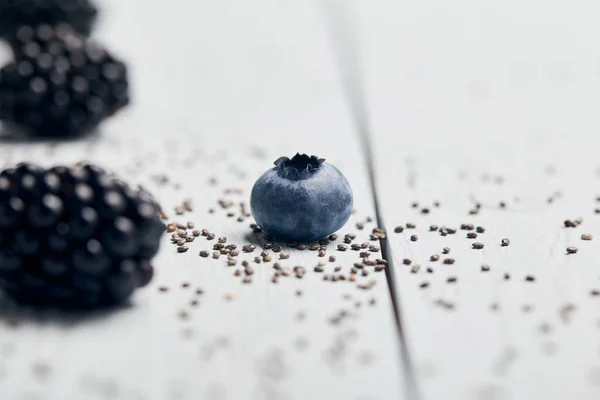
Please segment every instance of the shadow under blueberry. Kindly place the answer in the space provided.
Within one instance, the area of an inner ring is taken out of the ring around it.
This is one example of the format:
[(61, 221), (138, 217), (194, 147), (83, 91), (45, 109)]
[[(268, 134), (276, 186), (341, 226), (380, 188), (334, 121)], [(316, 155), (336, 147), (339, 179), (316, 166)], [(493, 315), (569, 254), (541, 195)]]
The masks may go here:
[(0, 125), (0, 144), (33, 144), (46, 143), (50, 144), (61, 143), (71, 143), (89, 140), (98, 140), (101, 136), (101, 131), (97, 128), (93, 129), (79, 135), (66, 136), (62, 137), (50, 136), (51, 137), (33, 135), (20, 127), (9, 122), (2, 122)]
[(108, 306), (92, 309), (62, 308), (51, 306), (35, 306), (17, 302), (4, 293), (0, 292), (0, 325), (3, 324), (14, 327), (25, 324), (58, 324), (66, 327), (88, 322), (96, 321), (104, 319), (116, 313), (132, 308), (133, 304), (129, 301), (116, 305)]

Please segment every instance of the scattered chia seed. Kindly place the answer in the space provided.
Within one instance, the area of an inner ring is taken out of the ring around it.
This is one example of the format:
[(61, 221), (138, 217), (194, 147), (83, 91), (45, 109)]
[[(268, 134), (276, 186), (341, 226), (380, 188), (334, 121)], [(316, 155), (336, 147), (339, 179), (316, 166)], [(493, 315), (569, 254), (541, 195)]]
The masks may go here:
[(450, 265), (454, 264), (455, 262), (456, 261), (452, 258), (447, 258), (443, 260), (443, 264)]
[(480, 242), (476, 242), (472, 244), (472, 248), (475, 249), (482, 249), (484, 248), (484, 244)]
[(582, 234), (581, 237), (581, 239), (585, 241), (589, 241), (592, 240), (593, 236), (590, 234)]
[(570, 246), (572, 247), (567, 247), (566, 251), (568, 255), (569, 254), (574, 254), (578, 252), (578, 248), (576, 247)]
[(412, 223), (406, 223), (406, 228), (409, 229), (414, 229), (416, 228), (416, 224)]
[(418, 236), (416, 235), (411, 235), (410, 240), (414, 242), (416, 242), (418, 240)]
[(455, 277), (448, 277), (447, 279), (447, 283), (453, 283), (457, 282), (457, 278)]
[(422, 289), (427, 288), (429, 287), (429, 283), (428, 282), (424, 282), (422, 283), (418, 286)]
[(484, 264), (484, 265), (481, 266), (481, 271), (484, 272), (489, 272), (490, 270), (490, 269), (489, 265)]
[(537, 279), (535, 277), (531, 275), (527, 275), (525, 278), (526, 281), (529, 282), (533, 282)]
[(184, 253), (188, 251), (190, 249), (186, 246), (181, 246), (177, 247), (177, 252), (180, 253)]
[(200, 251), (199, 254), (201, 257), (206, 258), (210, 256), (208, 255), (210, 255), (208, 251)]
[(403, 264), (408, 265), (410, 265), (412, 261), (409, 259), (405, 258), (404, 260), (403, 258)]
[(438, 226), (436, 225), (430, 225), (429, 230), (432, 231), (436, 231), (438, 230)]
[(510, 244), (510, 240), (507, 238), (503, 238), (501, 241), (501, 246), (504, 247), (508, 246)]
[(474, 239), (478, 237), (477, 233), (473, 232), (468, 232), (466, 235), (467, 238), (470, 239)]
[(474, 229), (474, 225), (472, 224), (461, 224), (461, 225), (460, 229), (463, 230), (469, 230), (469, 231)]
[(397, 226), (394, 230), (395, 233), (400, 233), (404, 231), (404, 227), (400, 226)]
[(340, 251), (346, 251), (348, 248), (349, 247), (343, 244), (338, 244), (337, 249)]
[(449, 247), (445, 247), (442, 249), (442, 253), (445, 254), (449, 254), (451, 250)]
[(430, 257), (430, 261), (435, 262), (439, 260), (440, 259), (439, 255), (435, 254)]
[(477, 226), (476, 231), (478, 233), (483, 233), (485, 232), (485, 228), (480, 226)]

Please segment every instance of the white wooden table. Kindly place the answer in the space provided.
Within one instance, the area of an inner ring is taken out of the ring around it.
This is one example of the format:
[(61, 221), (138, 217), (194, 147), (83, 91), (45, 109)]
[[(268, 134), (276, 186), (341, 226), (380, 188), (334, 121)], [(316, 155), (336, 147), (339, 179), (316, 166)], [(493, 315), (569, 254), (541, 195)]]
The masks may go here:
[[(500, 3), (477, 0), (355, 1), (370, 123), (367, 145), (357, 133), (319, 0), (169, 0), (105, 0), (95, 37), (130, 64), (134, 98), (131, 108), (104, 124), (97, 137), (69, 143), (0, 143), (0, 163), (34, 161), (44, 165), (91, 160), (153, 190), (173, 222), (192, 222), (235, 245), (256, 244), (254, 253), (240, 254), (237, 266), (227, 266), (225, 258), (199, 258), (200, 250), (212, 251), (214, 241), (198, 238), (186, 253), (177, 253), (167, 234), (154, 264), (158, 274), (149, 287), (137, 291), (129, 306), (109, 312), (76, 315), (18, 307), (0, 299), (0, 400), (154, 400), (241, 399), (466, 400), (597, 399), (600, 395), (600, 241), (598, 133), (600, 126), (600, 29), (596, 21), (600, 6), (592, 1), (509, 0)], [(336, 251), (336, 240), (321, 259), (315, 251), (284, 248), (291, 257), (256, 263), (264, 240), (250, 229), (251, 217), (237, 221), (255, 179), (279, 157), (300, 151), (321, 156), (340, 168), (355, 190), (355, 213), (339, 234), (356, 233), (356, 242), (383, 246), (389, 269), (348, 278), (359, 253)], [(380, 243), (368, 240), (378, 219), (388, 238)], [(272, 283), (275, 261), (293, 272)], [(189, 198), (193, 210), (177, 216), (174, 209)], [(576, 228), (565, 228), (564, 220), (583, 219)], [(254, 274), (245, 276), (241, 260), (249, 261)], [(292, 269), (301, 265), (307, 272), (299, 279)], [(568, 246), (578, 247), (578, 253), (567, 255)], [(324, 259), (323, 273), (313, 270)], [(371, 166), (365, 154), (372, 146)], [(597, 236), (585, 242), (581, 234)], [(218, 201), (234, 203), (223, 209)], [(375, 177), (373, 192), (369, 169)]]

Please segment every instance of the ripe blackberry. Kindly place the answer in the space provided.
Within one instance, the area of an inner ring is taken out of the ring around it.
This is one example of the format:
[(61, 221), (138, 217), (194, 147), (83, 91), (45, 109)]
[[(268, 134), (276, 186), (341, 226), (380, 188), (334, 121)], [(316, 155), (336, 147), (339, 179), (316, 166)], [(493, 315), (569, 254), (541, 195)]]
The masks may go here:
[(147, 192), (135, 190), (94, 165), (80, 165), (70, 168), (60, 166), (46, 169), (27, 163), (0, 172), (0, 288), (19, 301), (32, 304), (82, 308), (111, 305), (127, 299), (136, 288), (144, 286), (152, 279), (153, 269), (149, 262), (158, 252), (161, 237), (165, 228), (159, 217), (159, 207)]
[(126, 66), (94, 42), (84, 40), (76, 35), (71, 29), (65, 26), (51, 27), (47, 25), (42, 25), (36, 28), (22, 27), (18, 33), (13, 44), (17, 60), (0, 69), (0, 119), (12, 123), (25, 129), (35, 136), (71, 136), (80, 135), (93, 129), (105, 118), (114, 113), (129, 103), (127, 73)]
[(90, 33), (98, 12), (95, 6), (88, 0), (0, 0), (0, 36), (8, 36), (17, 30), (18, 26), (25, 25), (54, 24), (65, 23), (71, 25), (75, 31), (82, 35), (88, 36)]

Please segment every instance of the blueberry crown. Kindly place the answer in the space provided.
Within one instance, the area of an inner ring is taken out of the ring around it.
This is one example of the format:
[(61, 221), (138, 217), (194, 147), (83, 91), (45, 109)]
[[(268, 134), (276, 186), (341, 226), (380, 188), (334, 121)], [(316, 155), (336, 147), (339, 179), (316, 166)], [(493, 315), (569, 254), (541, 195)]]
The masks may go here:
[(325, 159), (314, 156), (310, 156), (303, 154), (297, 153), (293, 158), (281, 157), (274, 162), (276, 171), (277, 169), (283, 176), (290, 179), (300, 179), (308, 177), (311, 174), (319, 170), (325, 161)]

